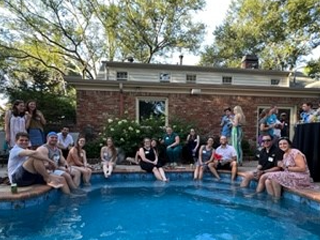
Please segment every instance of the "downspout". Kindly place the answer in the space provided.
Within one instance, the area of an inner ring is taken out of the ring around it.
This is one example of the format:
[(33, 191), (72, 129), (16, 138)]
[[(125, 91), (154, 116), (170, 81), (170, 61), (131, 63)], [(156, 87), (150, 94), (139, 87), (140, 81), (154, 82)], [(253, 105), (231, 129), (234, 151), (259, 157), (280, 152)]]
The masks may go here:
[(123, 83), (119, 83), (119, 113), (120, 117), (123, 117), (124, 111), (124, 102), (123, 87)]

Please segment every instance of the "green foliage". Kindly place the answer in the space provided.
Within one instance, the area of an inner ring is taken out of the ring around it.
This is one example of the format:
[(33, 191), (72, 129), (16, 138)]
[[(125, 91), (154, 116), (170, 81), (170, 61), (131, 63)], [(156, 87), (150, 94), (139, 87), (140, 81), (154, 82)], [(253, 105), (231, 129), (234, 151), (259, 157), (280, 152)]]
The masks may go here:
[(134, 120), (125, 117), (121, 119), (117, 118), (113, 119), (108, 119), (107, 124), (103, 129), (103, 131), (100, 136), (101, 136), (100, 140), (101, 146), (105, 143), (108, 137), (112, 137), (114, 142), (115, 146), (120, 147), (129, 155), (134, 155), (135, 152), (140, 145), (141, 142), (145, 136), (140, 125)]
[(215, 39), (213, 44), (202, 52), (201, 61), (201, 65), (210, 65), (232, 67), (239, 67), (242, 56), (249, 54), (254, 54), (258, 56), (260, 60), (260, 67), (266, 69), (276, 69), (281, 70), (287, 68), (292, 69), (302, 57), (310, 54), (313, 49), (320, 45), (320, 2), (317, 0), (294, 0), (288, 1), (276, 0), (272, 1), (266, 0), (235, 0), (231, 5), (227, 17), (221, 26), (219, 26), (214, 30)]
[(76, 116), (75, 109), (75, 96), (73, 88), (68, 90), (69, 94), (63, 93), (67, 91), (61, 83), (61, 81), (56, 79), (55, 76), (52, 77), (51, 73), (46, 70), (33, 67), (26, 69), (25, 74), (20, 76), (21, 78), (16, 80), (15, 84), (11, 84), (4, 87), (5, 95), (9, 98), (9, 102), (12, 102), (18, 99), (24, 100), (26, 102), (29, 100), (33, 100), (37, 101), (37, 107), (44, 115), (47, 121), (47, 125), (45, 127), (45, 131), (53, 130), (58, 131), (60, 130), (62, 125), (74, 125)]
[(309, 61), (307, 67), (306, 66), (306, 71), (307, 75), (318, 80), (320, 80), (320, 58), (317, 60), (313, 60)]
[(243, 139), (241, 143), (241, 145), (244, 157), (245, 156), (250, 156), (250, 157), (254, 156), (254, 152), (249, 142), (250, 141), (248, 141), (245, 139)]
[[(126, 116), (122, 118), (108, 119), (108, 120), (101, 133), (99, 133), (99, 139), (94, 140), (90, 143), (89, 150), (88, 156), (93, 157), (99, 156), (100, 148), (105, 144), (108, 137), (112, 137), (114, 142), (115, 146), (121, 148), (125, 152), (126, 156), (134, 156), (137, 150), (141, 145), (144, 138), (146, 137), (160, 139), (158, 138), (162, 138), (165, 132), (164, 129), (164, 118), (157, 118), (150, 116), (151, 118), (143, 119), (139, 125), (136, 121)], [(172, 126), (175, 132), (179, 134), (182, 144), (186, 137), (190, 128), (194, 126), (183, 120), (176, 118), (172, 120)]]
[(99, 160), (100, 154), (100, 148), (101, 150), (100, 142), (96, 140), (94, 141), (87, 141), (84, 147), (84, 148), (86, 152), (87, 159), (91, 161), (88, 163), (93, 164), (97, 162), (92, 162), (93, 160), (98, 158)]
[(75, 0), (58, 1), (54, 0), (2, 0), (0, 22), (1, 29), (0, 42), (0, 58), (10, 59), (19, 63), (31, 59), (40, 65), (66, 75), (71, 72), (79, 74), (84, 78), (95, 79), (102, 59), (115, 60), (121, 60), (126, 59), (130, 56), (141, 62), (151, 62), (155, 56), (164, 55), (169, 51), (185, 49), (193, 51), (197, 50), (202, 39), (206, 26), (193, 20), (192, 14), (204, 8), (205, 0), (154, 1), (144, 0), (121, 1)]

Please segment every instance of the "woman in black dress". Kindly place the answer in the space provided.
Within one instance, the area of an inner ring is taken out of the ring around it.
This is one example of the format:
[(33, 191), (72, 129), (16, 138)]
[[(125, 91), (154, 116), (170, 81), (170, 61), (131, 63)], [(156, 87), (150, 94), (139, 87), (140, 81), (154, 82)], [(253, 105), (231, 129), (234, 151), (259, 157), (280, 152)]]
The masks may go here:
[(151, 145), (151, 141), (149, 138), (145, 138), (143, 142), (143, 146), (139, 150), (139, 155), (141, 159), (140, 162), (140, 168), (148, 172), (153, 173), (157, 180), (164, 181), (168, 181), (168, 180), (165, 175), (165, 173), (162, 167), (162, 164), (158, 161), (158, 157), (157, 152)]

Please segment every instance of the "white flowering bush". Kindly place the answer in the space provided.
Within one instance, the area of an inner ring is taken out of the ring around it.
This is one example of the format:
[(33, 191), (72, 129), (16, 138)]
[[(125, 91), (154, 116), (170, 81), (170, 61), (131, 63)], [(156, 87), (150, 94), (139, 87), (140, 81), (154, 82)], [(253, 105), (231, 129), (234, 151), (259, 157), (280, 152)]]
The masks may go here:
[[(120, 148), (124, 151), (126, 156), (134, 156), (139, 147), (141, 147), (143, 139), (146, 137), (160, 139), (158, 138), (162, 138), (165, 132), (165, 121), (164, 117), (155, 117), (151, 116), (148, 118), (141, 120), (139, 125), (136, 121), (125, 116), (124, 118), (116, 118), (107, 120), (105, 125), (102, 130), (99, 134), (98, 144), (100, 149), (105, 144), (108, 137), (112, 137), (114, 142), (115, 146)], [(172, 120), (174, 131), (180, 135), (181, 139), (181, 142), (183, 142), (191, 127), (195, 126), (194, 125), (178, 119), (174, 119)]]

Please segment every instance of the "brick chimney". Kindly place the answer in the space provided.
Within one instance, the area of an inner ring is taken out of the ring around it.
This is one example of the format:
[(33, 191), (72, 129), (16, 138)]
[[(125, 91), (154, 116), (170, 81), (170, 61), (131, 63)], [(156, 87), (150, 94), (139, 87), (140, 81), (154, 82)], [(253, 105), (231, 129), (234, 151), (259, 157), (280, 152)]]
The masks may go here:
[(241, 61), (241, 68), (246, 69), (257, 69), (259, 68), (259, 64), (258, 57), (254, 55), (247, 55), (243, 56), (243, 57)]

